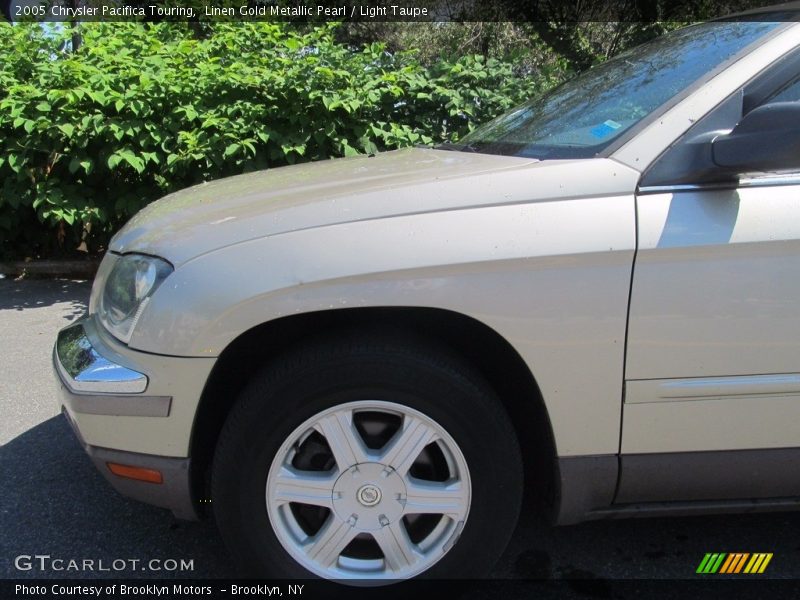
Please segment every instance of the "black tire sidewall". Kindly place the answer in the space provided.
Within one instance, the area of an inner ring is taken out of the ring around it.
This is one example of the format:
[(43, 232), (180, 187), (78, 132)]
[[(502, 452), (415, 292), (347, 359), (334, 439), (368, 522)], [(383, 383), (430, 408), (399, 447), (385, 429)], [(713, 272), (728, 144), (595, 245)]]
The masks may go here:
[(463, 453), (470, 472), (472, 494), (470, 511), (459, 541), (433, 567), (420, 576), (449, 578), (485, 576), (505, 547), (518, 517), (522, 491), (522, 471), (518, 443), (506, 413), (488, 385), (459, 363), (434, 354), (387, 348), (357, 347), (327, 351), (305, 352), (258, 374), (244, 390), (225, 424), (214, 460), (212, 483), (212, 506), (221, 531), (239, 566), (248, 575), (292, 578), (312, 576), (287, 553), (273, 531), (266, 509), (266, 484), (268, 472), (280, 447), (301, 423), (334, 406), (357, 400), (381, 400), (409, 406), (432, 418), (450, 434)]

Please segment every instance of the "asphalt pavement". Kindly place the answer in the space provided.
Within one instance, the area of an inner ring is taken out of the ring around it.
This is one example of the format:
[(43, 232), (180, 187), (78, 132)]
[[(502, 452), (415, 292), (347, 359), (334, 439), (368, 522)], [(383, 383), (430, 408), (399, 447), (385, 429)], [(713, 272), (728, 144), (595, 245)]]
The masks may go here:
[[(119, 496), (94, 469), (59, 412), (51, 361), (52, 345), (57, 331), (86, 311), (90, 286), (87, 282), (60, 280), (1, 280), (0, 285), (0, 502), (0, 578), (92, 577), (205, 578), (228, 578), (237, 576), (212, 520), (189, 522), (177, 521), (168, 511), (140, 504)], [(501, 579), (568, 579), (579, 592), (583, 581), (598, 583), (633, 579), (642, 581), (696, 578), (695, 570), (706, 552), (774, 552), (766, 577), (800, 579), (800, 513), (749, 514), (595, 522), (554, 529), (542, 523), (529, 504), (511, 544), (493, 575)], [(51, 559), (103, 561), (106, 568), (118, 559), (191, 561), (192, 571), (126, 569), (106, 571), (41, 570), (33, 558), (30, 567), (18, 556), (50, 555)]]

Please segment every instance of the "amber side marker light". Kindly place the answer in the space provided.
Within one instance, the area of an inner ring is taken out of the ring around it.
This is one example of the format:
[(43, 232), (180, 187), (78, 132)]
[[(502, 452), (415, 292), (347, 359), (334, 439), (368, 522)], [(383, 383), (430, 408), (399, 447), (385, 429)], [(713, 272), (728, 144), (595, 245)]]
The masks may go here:
[(132, 466), (109, 462), (106, 462), (107, 466), (111, 472), (117, 476), (151, 483), (159, 484), (163, 483), (163, 478), (161, 472), (153, 469)]

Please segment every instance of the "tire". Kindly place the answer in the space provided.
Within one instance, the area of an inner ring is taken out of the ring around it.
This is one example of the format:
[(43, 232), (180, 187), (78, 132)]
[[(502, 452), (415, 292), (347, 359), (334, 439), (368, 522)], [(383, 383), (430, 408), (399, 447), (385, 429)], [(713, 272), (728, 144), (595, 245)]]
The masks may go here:
[(522, 496), (522, 462), (515, 432), (497, 396), (485, 381), (453, 355), (420, 340), (396, 337), (351, 337), (317, 342), (294, 350), (255, 375), (246, 386), (229, 414), (218, 441), (212, 469), (212, 507), (222, 536), (244, 574), (257, 577), (396, 580), (419, 576), (441, 578), (472, 578), (485, 576), (504, 550), (517, 522)]

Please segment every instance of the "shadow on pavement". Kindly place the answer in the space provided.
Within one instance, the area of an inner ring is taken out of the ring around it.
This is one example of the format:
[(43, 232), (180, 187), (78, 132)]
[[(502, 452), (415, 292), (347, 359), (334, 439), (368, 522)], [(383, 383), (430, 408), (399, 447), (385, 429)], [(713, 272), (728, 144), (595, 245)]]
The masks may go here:
[(91, 282), (67, 280), (22, 280), (0, 279), (0, 310), (14, 310), (21, 311), (25, 309), (46, 307), (58, 304), (69, 304), (68, 313), (65, 318), (71, 321), (85, 313), (88, 307), (88, 299), (91, 288)]
[[(78, 578), (111, 577), (183, 578), (206, 577), (222, 578), (236, 576), (212, 519), (196, 523), (176, 520), (169, 511), (127, 500), (111, 488), (91, 463), (62, 416), (56, 416), (27, 431), (0, 448), (0, 468), (3, 474), (3, 493), (0, 502), (1, 528), (0, 551), (3, 561), (0, 577), (26, 578), (71, 577)], [(35, 561), (32, 570), (23, 571), (15, 568), (15, 558), (20, 555), (43, 555), (70, 560), (95, 559), (95, 571), (39, 570)], [(193, 570), (184, 572), (142, 571), (142, 565), (153, 559), (193, 560)], [(97, 562), (100, 558), (109, 570), (114, 559), (140, 559), (138, 570), (130, 570), (97, 572)]]

